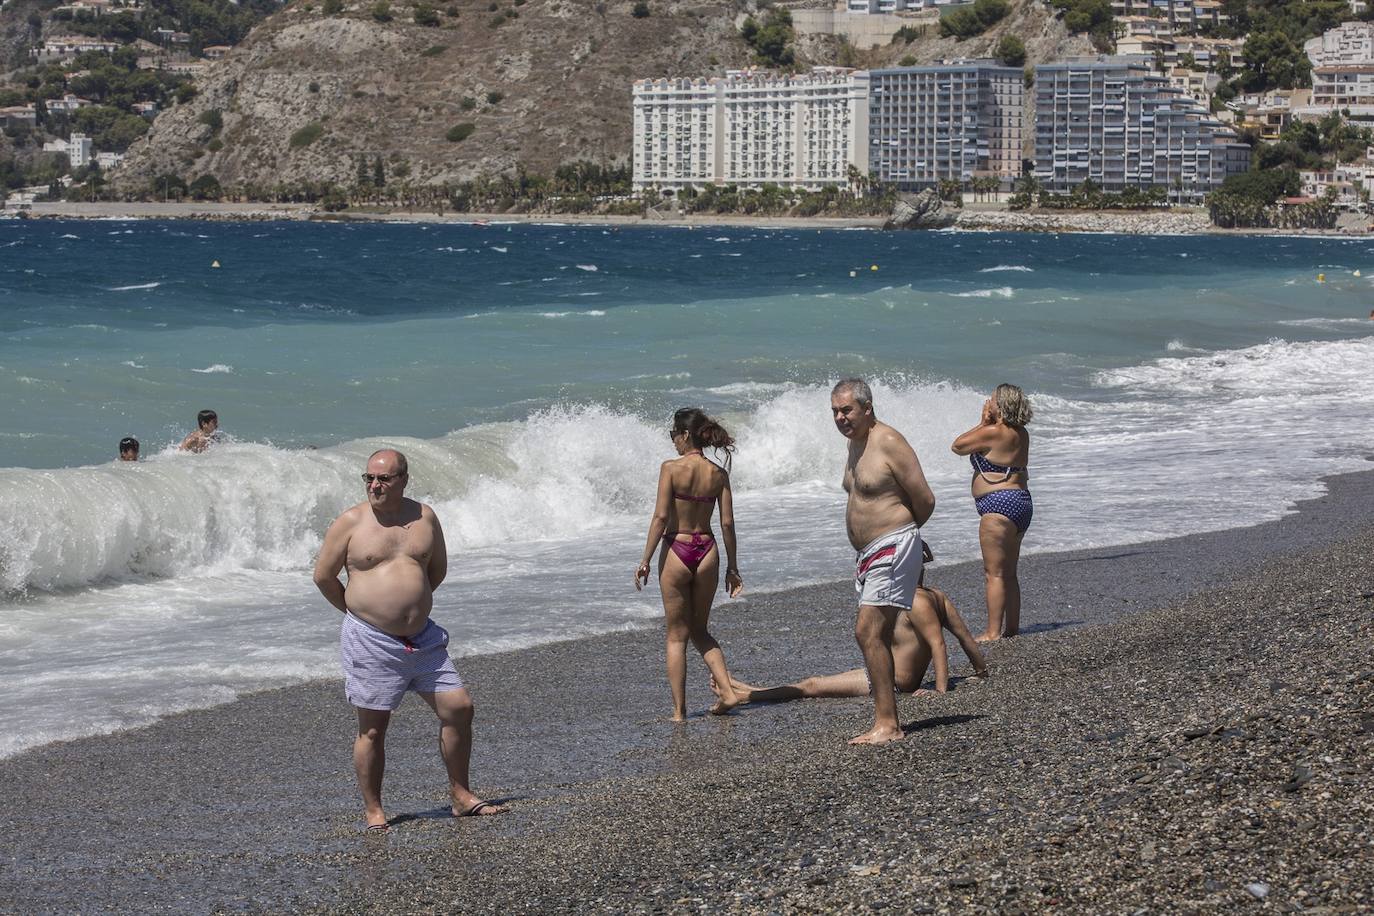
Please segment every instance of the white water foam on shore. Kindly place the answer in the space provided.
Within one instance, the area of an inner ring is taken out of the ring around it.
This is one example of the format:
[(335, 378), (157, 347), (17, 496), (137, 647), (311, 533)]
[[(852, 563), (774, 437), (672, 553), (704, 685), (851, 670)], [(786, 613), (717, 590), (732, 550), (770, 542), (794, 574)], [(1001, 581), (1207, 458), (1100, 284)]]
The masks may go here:
[[(8, 676), (0, 756), (49, 740), (134, 726), (171, 711), (225, 702), (244, 691), (334, 675), (337, 615), (315, 592), (308, 572), (323, 529), (342, 508), (363, 497), (358, 471), (373, 448), (396, 444), (411, 457), (411, 494), (433, 505), (444, 523), (452, 555), (449, 580), (436, 594), (436, 618), (450, 627), (458, 657), (657, 623), (662, 614), (655, 595), (628, 586), (651, 509), (658, 463), (668, 456), (664, 420), (595, 404), (571, 404), (515, 421), (469, 427), (438, 439), (360, 440), (317, 450), (284, 450), (251, 443), (232, 443), (198, 456), (167, 453), (137, 464), (41, 471), (10, 469), (0, 520), (0, 667)], [(1097, 373), (1092, 395), (1078, 400), (1032, 393), (1036, 406), (1031, 472), (1037, 510), (1027, 552), (1120, 544), (1266, 521), (1319, 492), (1321, 475), (1364, 468), (1374, 403), (1363, 382), (1374, 355), (1373, 338), (1305, 343), (1273, 342), (1244, 349), (1181, 355)], [(842, 578), (850, 560), (842, 529), (844, 444), (830, 425), (825, 386), (735, 384), (714, 390), (733, 405), (721, 417), (739, 441), (734, 477), (742, 565), (751, 594)], [(894, 379), (874, 386), (880, 416), (911, 437), (937, 496), (937, 512), (924, 531), (944, 561), (976, 557), (976, 517), (967, 496), (968, 463), (948, 453), (948, 442), (975, 419), (984, 394), (953, 384)], [(1240, 474), (1254, 499), (1236, 501), (1229, 480)], [(176, 671), (178, 688), (166, 691), (166, 671)], [(52, 671), (79, 674), (54, 684)]]

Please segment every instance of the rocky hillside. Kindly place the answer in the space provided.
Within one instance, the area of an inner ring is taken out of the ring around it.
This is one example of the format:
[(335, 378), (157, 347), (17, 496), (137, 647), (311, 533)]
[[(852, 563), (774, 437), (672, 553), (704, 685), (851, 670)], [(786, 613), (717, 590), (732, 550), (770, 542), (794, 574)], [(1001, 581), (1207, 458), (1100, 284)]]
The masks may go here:
[[(750, 63), (750, 51), (738, 36), (737, 23), (752, 6), (751, 0), (648, 0), (649, 16), (636, 16), (631, 0), (453, 0), (436, 9), (424, 3), (347, 0), (326, 0), (325, 5), (299, 0), (263, 23), (224, 60), (198, 79), (198, 96), (161, 115), (112, 178), (119, 190), (138, 193), (159, 175), (215, 176), (224, 188), (249, 188), (258, 194), (277, 186), (300, 186), (313, 181), (352, 185), (362, 160), (385, 160), (387, 175), (420, 184), (455, 182), (522, 166), (546, 174), (559, 164), (580, 160), (626, 163), (631, 145), (630, 84), (635, 78), (718, 73)], [(931, 37), (859, 54), (834, 39), (809, 39), (798, 43), (799, 61), (870, 66), (893, 65), (909, 54), (920, 60), (985, 54), (1009, 30), (1025, 39), (1031, 62), (1089, 50), (1086, 39), (1070, 38), (1039, 0), (1026, 0), (990, 32), (962, 42)]]

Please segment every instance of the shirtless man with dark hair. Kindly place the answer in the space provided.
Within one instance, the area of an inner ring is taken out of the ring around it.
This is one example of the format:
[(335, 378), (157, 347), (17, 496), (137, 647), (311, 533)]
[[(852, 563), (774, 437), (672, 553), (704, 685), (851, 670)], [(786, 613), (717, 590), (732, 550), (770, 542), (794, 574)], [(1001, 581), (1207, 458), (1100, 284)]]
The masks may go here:
[(851, 744), (881, 744), (904, 738), (896, 713), (893, 635), (898, 617), (912, 608), (922, 571), (921, 527), (933, 513), (935, 500), (913, 449), (899, 432), (875, 417), (870, 388), (862, 379), (843, 379), (832, 388), (831, 416), (839, 432), (850, 441), (842, 484), (847, 493), (846, 527), (852, 547), (857, 551), (855, 584), (860, 604), (854, 633), (863, 653), (874, 700), (874, 723), (870, 730), (851, 739)]
[[(353, 755), (369, 831), (385, 832), (390, 825), (381, 802), (385, 734), (391, 715), (411, 689), (434, 710), (440, 721), (440, 749), (448, 773), (453, 816), (482, 816), (504, 813), (505, 808), (480, 799), (469, 790), (469, 769), (473, 704), (447, 652), (448, 633), (430, 619), (433, 592), (447, 575), (447, 555), (442, 529), (431, 507), (403, 496), (409, 473), (404, 454), (387, 448), (370, 455), (364, 477), (368, 499), (346, 510), (328, 529), (314, 571), (314, 582), (328, 601), (344, 614), (341, 637), (341, 656), (347, 697), (357, 711), (358, 729)], [(345, 567), (348, 573), (347, 586), (337, 576)]]

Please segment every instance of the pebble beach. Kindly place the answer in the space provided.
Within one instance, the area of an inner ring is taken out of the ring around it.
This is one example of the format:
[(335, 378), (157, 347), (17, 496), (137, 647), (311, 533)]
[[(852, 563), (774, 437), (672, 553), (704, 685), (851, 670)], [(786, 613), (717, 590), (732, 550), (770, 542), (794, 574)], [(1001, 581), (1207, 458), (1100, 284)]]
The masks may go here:
[[(1329, 478), (1327, 494), (1275, 523), (1121, 547), (1025, 558), (1026, 635), (991, 647), (992, 679), (976, 683), (956, 649), (951, 693), (900, 699), (907, 740), (882, 748), (851, 749), (844, 740), (867, 727), (872, 708), (864, 698), (754, 706), (714, 719), (700, 661), (689, 670), (689, 723), (670, 724), (659, 630), (620, 633), (457, 661), (478, 703), (473, 788), (512, 807), (507, 816), (472, 821), (448, 818), (430, 713), (412, 698), (398, 711), (388, 744), (389, 836), (365, 836), (349, 761), (352, 715), (335, 680), (255, 694), (224, 706), (168, 717), (146, 728), (45, 746), (0, 761), (6, 843), (0, 880), (0, 912), (381, 912), (710, 911), (1103, 912), (1216, 911), (1246, 904), (1293, 912), (1362, 912), (1374, 907), (1374, 688), (1369, 646), (1374, 633), (1374, 473)], [(724, 602), (712, 622), (738, 678), (768, 683), (855, 666), (851, 586), (839, 583)], [(972, 564), (934, 565), (929, 573), (973, 622), (981, 617), (980, 573)]]

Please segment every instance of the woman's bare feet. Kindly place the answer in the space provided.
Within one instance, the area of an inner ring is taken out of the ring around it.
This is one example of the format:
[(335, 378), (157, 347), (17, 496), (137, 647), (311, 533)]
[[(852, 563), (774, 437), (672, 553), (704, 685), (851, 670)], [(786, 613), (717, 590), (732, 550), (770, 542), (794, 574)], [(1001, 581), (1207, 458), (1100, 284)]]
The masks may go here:
[[(747, 704), (751, 702), (752, 693), (761, 689), (730, 677), (730, 694), (734, 696), (730, 703), (730, 707)], [(708, 686), (717, 697), (723, 700), (727, 699), (726, 693), (715, 680), (712, 676), (708, 682)]]
[(999, 641), (1002, 637), (1001, 634), (985, 633), (980, 634), (975, 638), (978, 643), (986, 643)]
[(867, 732), (853, 738), (848, 743), (852, 745), (879, 745), (902, 740), (906, 735), (900, 728), (880, 727), (875, 726)]
[(735, 688), (735, 682), (732, 677), (729, 687), (722, 687), (713, 676), (708, 680), (708, 685), (712, 691), (717, 696), (718, 700), (709, 710), (710, 715), (727, 715), (731, 710), (748, 701)]

